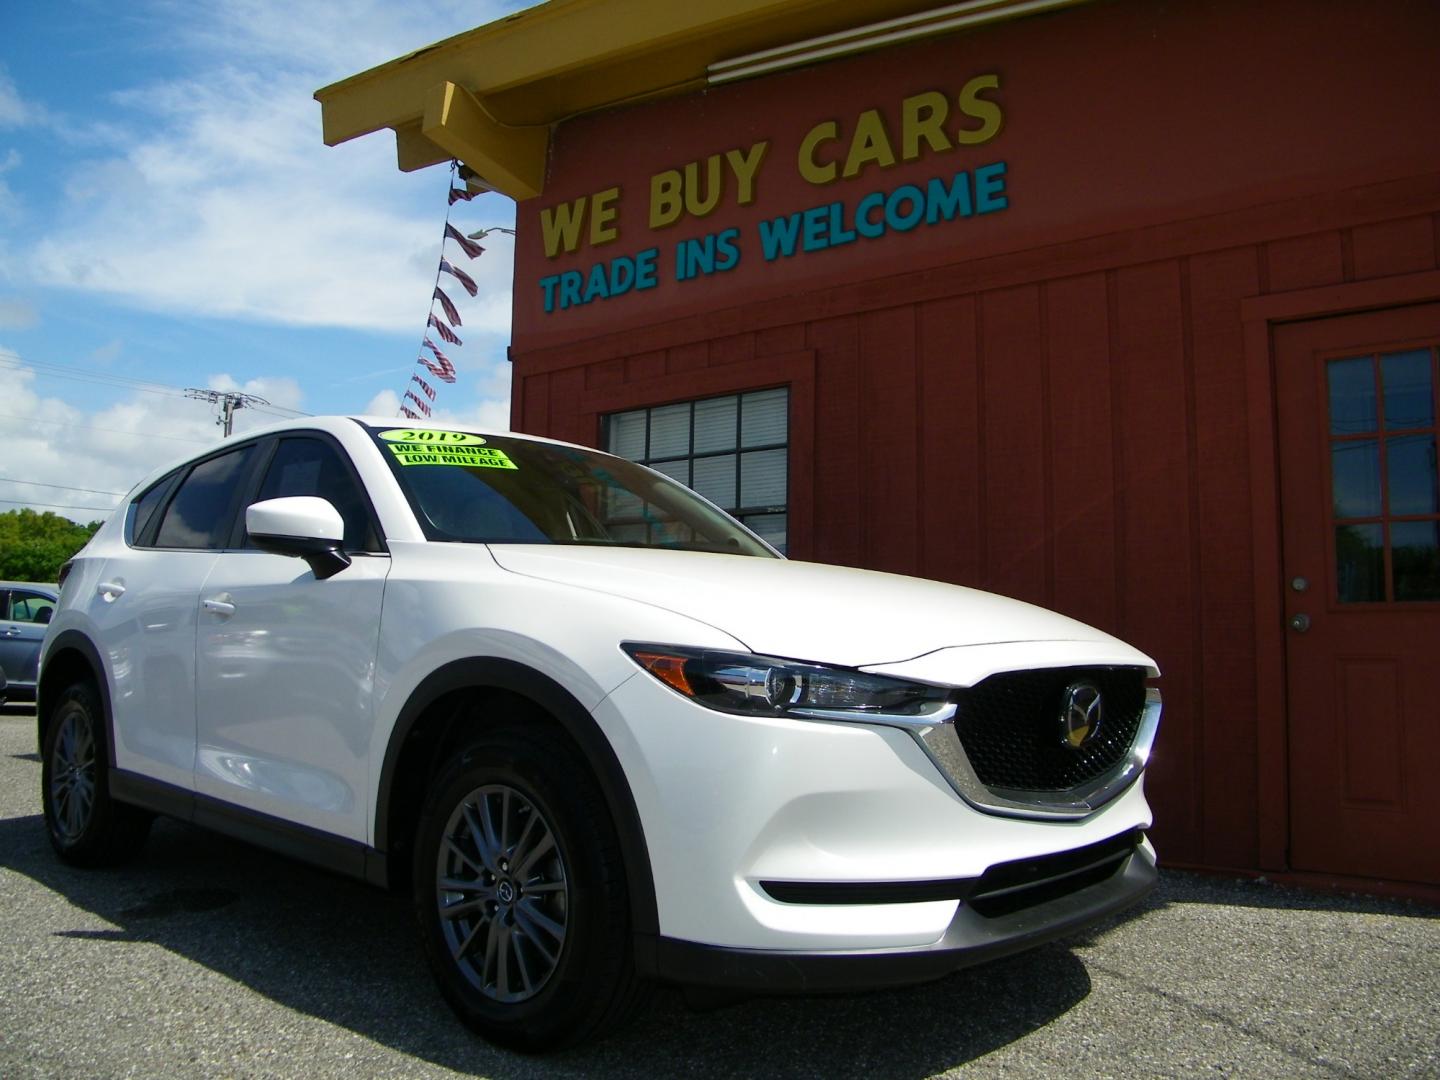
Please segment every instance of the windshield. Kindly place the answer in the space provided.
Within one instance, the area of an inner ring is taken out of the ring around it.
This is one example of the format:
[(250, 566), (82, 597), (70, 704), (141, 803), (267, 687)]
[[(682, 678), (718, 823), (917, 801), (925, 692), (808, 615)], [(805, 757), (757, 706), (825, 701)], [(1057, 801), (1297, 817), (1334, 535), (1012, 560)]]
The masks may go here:
[(478, 543), (515, 543), (653, 547), (779, 557), (739, 523), (670, 478), (620, 458), (593, 451), (496, 435), (492, 436), (439, 428), (368, 428), (391, 467), (429, 539)]

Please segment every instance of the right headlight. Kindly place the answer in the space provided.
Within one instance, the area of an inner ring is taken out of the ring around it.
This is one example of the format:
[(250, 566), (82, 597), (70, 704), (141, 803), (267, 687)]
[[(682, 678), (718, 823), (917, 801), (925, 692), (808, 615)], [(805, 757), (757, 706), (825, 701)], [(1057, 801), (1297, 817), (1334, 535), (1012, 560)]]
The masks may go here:
[(940, 721), (948, 712), (949, 689), (858, 671), (757, 654), (724, 652), (666, 645), (623, 643), (622, 648), (642, 669), (677, 693), (712, 709), (741, 715), (792, 716), (811, 719), (873, 721), (883, 718), (911, 718), (920, 723)]

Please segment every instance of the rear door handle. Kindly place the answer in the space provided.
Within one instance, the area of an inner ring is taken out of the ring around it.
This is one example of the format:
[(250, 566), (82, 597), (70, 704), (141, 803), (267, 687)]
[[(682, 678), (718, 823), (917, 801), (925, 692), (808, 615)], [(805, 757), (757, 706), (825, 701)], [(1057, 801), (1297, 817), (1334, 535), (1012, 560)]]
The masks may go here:
[(97, 585), (97, 594), (107, 602), (112, 602), (120, 596), (126, 591), (124, 585), (119, 582), (103, 582)]
[(202, 605), (206, 611), (225, 617), (233, 615), (236, 609), (235, 604), (228, 599), (228, 594), (220, 594), (222, 596), (203, 600)]

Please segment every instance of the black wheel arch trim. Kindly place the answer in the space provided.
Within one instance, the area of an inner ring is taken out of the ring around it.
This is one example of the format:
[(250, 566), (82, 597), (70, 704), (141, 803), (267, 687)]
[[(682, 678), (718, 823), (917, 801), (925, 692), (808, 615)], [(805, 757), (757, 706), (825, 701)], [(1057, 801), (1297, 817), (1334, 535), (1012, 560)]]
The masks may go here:
[(108, 765), (113, 770), (116, 765), (113, 725), (113, 716), (108, 679), (99, 651), (89, 637), (78, 629), (69, 629), (58, 634), (45, 651), (45, 664), (37, 675), (36, 690), (36, 721), (37, 743), (43, 755), (43, 741), (47, 722), (54, 705), (53, 694), (64, 687), (54, 685), (46, 677), (57, 657), (66, 652), (75, 652), (83, 657), (91, 669), (104, 715), (105, 742)]
[(556, 719), (581, 750), (599, 784), (617, 831), (624, 863), (631, 908), (632, 925), (637, 935), (652, 936), (658, 933), (659, 921), (650, 859), (638, 808), (618, 756), (591, 714), (568, 690), (551, 678), (520, 663), (499, 658), (477, 657), (453, 661), (435, 670), (419, 684), (401, 708), (387, 745), (377, 792), (374, 832), (375, 850), (384, 855), (390, 847), (389, 828), (391, 793), (401, 753), (412, 728), (429, 707), (441, 698), (456, 691), (490, 689), (508, 691), (530, 700)]

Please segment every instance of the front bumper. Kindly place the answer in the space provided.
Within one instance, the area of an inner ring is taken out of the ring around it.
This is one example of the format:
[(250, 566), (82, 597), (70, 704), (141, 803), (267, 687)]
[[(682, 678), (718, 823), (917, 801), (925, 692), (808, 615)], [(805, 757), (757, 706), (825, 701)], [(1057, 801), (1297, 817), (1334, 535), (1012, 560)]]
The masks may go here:
[(1053, 858), (998, 864), (980, 878), (956, 885), (970, 886), (943, 936), (932, 944), (916, 948), (795, 951), (723, 947), (659, 936), (639, 941), (638, 963), (645, 976), (678, 984), (748, 992), (809, 993), (844, 992), (913, 984), (940, 978), (959, 969), (1030, 948), (1070, 934), (1133, 905), (1150, 892), (1158, 879), (1154, 852), (1139, 830)]
[(1035, 820), (983, 812), (965, 801), (909, 732), (868, 724), (731, 716), (698, 706), (639, 672), (598, 705), (593, 712), (622, 764), (638, 809), (653, 878), (660, 941), (675, 941), (770, 954), (891, 953), (942, 949), (962, 910), (963, 889), (898, 897), (851, 896), (818, 903), (794, 898), (793, 887), (808, 884), (844, 891), (853, 886), (974, 882), (999, 864), (1058, 857), (1150, 826), (1150, 817), (1139, 779), (1103, 807), (1076, 821)]

